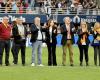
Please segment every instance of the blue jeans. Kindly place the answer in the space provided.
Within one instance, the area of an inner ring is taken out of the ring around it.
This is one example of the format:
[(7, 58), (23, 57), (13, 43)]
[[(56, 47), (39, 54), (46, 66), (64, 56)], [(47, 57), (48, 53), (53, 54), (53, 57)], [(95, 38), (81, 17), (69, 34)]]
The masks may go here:
[(37, 55), (38, 61), (38, 65), (42, 63), (42, 41), (35, 41), (37, 42), (33, 42), (32, 45), (32, 63), (35, 63), (35, 59), (36, 49), (37, 51)]

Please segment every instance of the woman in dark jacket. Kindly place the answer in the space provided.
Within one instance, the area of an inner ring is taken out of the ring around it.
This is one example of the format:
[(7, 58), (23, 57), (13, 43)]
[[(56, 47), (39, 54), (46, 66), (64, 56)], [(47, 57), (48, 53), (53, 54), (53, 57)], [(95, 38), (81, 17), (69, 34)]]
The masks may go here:
[(84, 65), (82, 64), (83, 62), (83, 56), (85, 53), (86, 66), (88, 66), (88, 50), (90, 41), (89, 41), (88, 37), (89, 35), (86, 22), (81, 22), (80, 29), (78, 31), (78, 37), (79, 35), (78, 42), (77, 43), (79, 48), (80, 54), (80, 66)]
[(94, 39), (92, 45), (94, 49), (94, 63), (97, 67), (97, 55), (99, 59), (99, 67), (100, 65), (100, 23), (98, 22), (96, 22), (94, 26), (94, 28), (92, 32)]
[[(15, 45), (13, 35), (12, 36), (12, 40), (11, 38), (12, 44), (11, 50), (13, 57), (13, 64), (15, 60), (15, 53), (14, 55), (15, 49)], [(13, 21), (12, 25), (12, 29), (17, 26), (17, 24), (16, 20), (14, 21)]]
[(54, 23), (54, 21), (50, 19), (47, 24), (46, 29), (46, 42), (48, 50), (48, 66), (53, 66), (51, 65), (56, 66), (57, 66), (56, 57), (56, 46), (57, 42), (56, 38), (57, 34), (57, 27)]

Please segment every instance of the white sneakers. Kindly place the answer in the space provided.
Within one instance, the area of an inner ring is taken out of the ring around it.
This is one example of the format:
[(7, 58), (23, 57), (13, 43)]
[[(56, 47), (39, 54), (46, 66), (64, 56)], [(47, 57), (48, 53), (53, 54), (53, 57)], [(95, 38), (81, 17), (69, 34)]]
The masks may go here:
[(43, 64), (39, 64), (38, 66), (43, 67), (44, 65)]
[(35, 66), (34, 62), (33, 64), (32, 62), (31, 66)]
[[(36, 65), (42, 67), (45, 65), (42, 64), (38, 64), (40, 65)], [(31, 66), (35, 66), (34, 62), (33, 64), (32, 62)]]

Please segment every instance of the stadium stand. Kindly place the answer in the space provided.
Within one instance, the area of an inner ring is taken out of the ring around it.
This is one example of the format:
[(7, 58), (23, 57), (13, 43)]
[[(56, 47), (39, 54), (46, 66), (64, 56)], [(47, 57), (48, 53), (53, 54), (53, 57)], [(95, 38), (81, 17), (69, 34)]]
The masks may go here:
[(18, 13), (22, 14), (20, 13), (36, 14), (38, 13), (39, 14), (53, 14), (57, 13), (62, 14), (90, 14), (99, 15), (100, 13), (100, 9), (99, 11), (100, 7), (100, 1), (98, 0), (0, 0), (0, 13)]

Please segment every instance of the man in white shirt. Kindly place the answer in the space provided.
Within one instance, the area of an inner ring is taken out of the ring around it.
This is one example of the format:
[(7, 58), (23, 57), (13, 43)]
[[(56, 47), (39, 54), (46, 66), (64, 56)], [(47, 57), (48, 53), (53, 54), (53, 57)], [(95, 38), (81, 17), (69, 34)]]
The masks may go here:
[(31, 35), (32, 49), (32, 62), (31, 66), (35, 66), (35, 56), (36, 52), (35, 54), (37, 48), (38, 63), (38, 66), (43, 66), (42, 63), (42, 45), (43, 35), (41, 29), (40, 22), (40, 18), (38, 17), (37, 16), (34, 20), (34, 24), (32, 24), (31, 29)]

